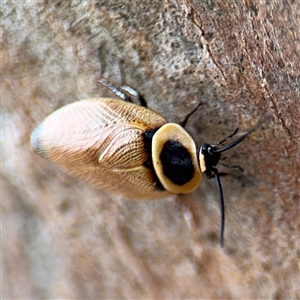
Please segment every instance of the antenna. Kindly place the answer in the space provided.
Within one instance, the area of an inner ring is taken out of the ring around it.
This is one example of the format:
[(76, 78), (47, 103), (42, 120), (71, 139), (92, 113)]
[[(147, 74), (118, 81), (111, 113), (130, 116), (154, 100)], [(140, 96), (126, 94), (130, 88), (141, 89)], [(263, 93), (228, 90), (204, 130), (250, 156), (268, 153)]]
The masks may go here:
[(225, 208), (223, 192), (221, 182), (219, 176), (218, 169), (214, 168), (215, 176), (219, 192), (220, 200), (221, 221), (220, 238), (220, 244), (223, 249), (224, 246), (224, 240), (225, 222)]
[[(223, 147), (224, 148), (218, 149), (217, 148), (216, 153), (219, 153), (224, 152), (232, 148), (241, 142), (248, 136), (258, 128), (265, 120), (260, 120), (255, 126), (243, 135), (228, 145)], [(237, 129), (234, 131), (234, 135), (236, 133)], [(229, 137), (233, 136), (233, 134), (230, 136)], [(225, 140), (221, 141), (224, 142), (224, 141)]]

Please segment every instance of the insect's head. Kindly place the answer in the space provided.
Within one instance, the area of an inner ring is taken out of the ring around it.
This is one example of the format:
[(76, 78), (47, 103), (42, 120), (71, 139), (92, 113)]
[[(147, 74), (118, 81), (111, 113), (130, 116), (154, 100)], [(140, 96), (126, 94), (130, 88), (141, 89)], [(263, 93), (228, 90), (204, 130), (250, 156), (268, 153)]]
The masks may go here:
[(204, 174), (208, 177), (210, 177), (213, 175), (212, 172), (218, 163), (221, 157), (221, 156), (216, 145), (210, 145), (206, 143), (205, 143), (200, 147), (199, 154), (199, 163), (201, 171)]
[(226, 146), (222, 146), (225, 141), (229, 138), (233, 137), (237, 133), (238, 129), (237, 127), (232, 133), (224, 139), (218, 143), (214, 145), (212, 145), (205, 143), (200, 147), (198, 156), (200, 168), (202, 173), (203, 173), (209, 177), (213, 176), (216, 172), (216, 167), (218, 163), (221, 158), (221, 153), (226, 151), (234, 147), (243, 141), (247, 137), (252, 133), (261, 125), (263, 121), (259, 121), (254, 127), (244, 134)]

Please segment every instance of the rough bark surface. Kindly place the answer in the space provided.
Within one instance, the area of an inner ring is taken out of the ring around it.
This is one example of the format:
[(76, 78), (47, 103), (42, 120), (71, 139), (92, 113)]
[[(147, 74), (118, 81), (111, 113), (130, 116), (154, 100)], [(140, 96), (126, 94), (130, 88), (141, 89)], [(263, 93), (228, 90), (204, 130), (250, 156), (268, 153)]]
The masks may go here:
[[(2, 200), (2, 298), (163, 299), (205, 298), (224, 299), (299, 299), (299, 252), (300, 104), (300, 9), (298, 1), (208, 1), (167, 1), (10, 1), (1, 2), (1, 40)], [(204, 180), (200, 188), (192, 194), (154, 201), (131, 201), (93, 189), (85, 183), (66, 175), (55, 166), (31, 151), (29, 142), (31, 130), (50, 113), (63, 105), (80, 99), (112, 95), (98, 84), (101, 59), (104, 77), (117, 84), (122, 80), (142, 93), (148, 102), (148, 106), (174, 122), (180, 122), (200, 101), (204, 103), (186, 127), (199, 146), (202, 142), (214, 143), (222, 139), (238, 126), (243, 133), (263, 117), (268, 117), (267, 122), (244, 142), (226, 154), (226, 165), (241, 165), (245, 172), (222, 178), (225, 195), (227, 224), (224, 250), (219, 247), (219, 204), (215, 181)]]

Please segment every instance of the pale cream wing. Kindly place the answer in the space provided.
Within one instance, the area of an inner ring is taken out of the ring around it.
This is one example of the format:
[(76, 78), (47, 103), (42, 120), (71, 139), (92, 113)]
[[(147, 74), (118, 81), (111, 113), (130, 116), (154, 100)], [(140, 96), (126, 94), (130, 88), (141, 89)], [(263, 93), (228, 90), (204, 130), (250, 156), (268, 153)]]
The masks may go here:
[(99, 98), (79, 101), (63, 107), (46, 118), (42, 124), (32, 133), (32, 146), (39, 153), (62, 166), (67, 172), (87, 180), (100, 188), (122, 192), (131, 189), (140, 191), (142, 182), (148, 187), (145, 192), (155, 191), (150, 171), (142, 165), (148, 158), (144, 148), (142, 134), (145, 130), (158, 128), (167, 122), (164, 118), (148, 109), (124, 101), (108, 98)]
[(143, 166), (135, 167), (137, 168), (119, 170), (104, 168), (100, 168), (94, 165), (89, 165), (85, 166), (79, 166), (78, 168), (74, 169), (70, 173), (77, 177), (81, 178), (88, 182), (95, 187), (105, 191), (115, 192), (121, 194), (129, 199), (154, 199), (166, 197), (172, 193), (166, 192), (168, 191), (158, 189), (155, 184), (152, 172), (147, 168)]

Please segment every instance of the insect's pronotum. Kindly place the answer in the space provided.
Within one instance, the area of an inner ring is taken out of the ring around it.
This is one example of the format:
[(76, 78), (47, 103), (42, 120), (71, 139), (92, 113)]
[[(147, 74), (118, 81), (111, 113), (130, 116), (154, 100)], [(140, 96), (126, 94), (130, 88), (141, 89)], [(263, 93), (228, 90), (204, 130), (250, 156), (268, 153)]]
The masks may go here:
[[(49, 115), (33, 132), (31, 138), (31, 143), (34, 150), (45, 157), (61, 166), (66, 172), (90, 182), (94, 186), (103, 190), (123, 194), (126, 198), (149, 199), (161, 198), (173, 194), (182, 194), (189, 193), (197, 189), (202, 180), (202, 174), (216, 178), (219, 191), (221, 207), (221, 246), (224, 242), (224, 231), (225, 219), (223, 194), (217, 166), (222, 153), (237, 145), (253, 132), (261, 124), (258, 124), (233, 142), (226, 146), (219, 146), (226, 140), (214, 145), (204, 144), (197, 150), (195, 143), (184, 127), (189, 117), (201, 104), (196, 107), (180, 124), (170, 123), (163, 117), (157, 113), (147, 108), (144, 98), (128, 86), (124, 86), (119, 89), (102, 78), (101, 83), (109, 88), (124, 100), (109, 98), (93, 98), (72, 103), (61, 108)], [(131, 94), (140, 100), (141, 105), (130, 103), (126, 93)], [(227, 137), (232, 137), (235, 133)]]

